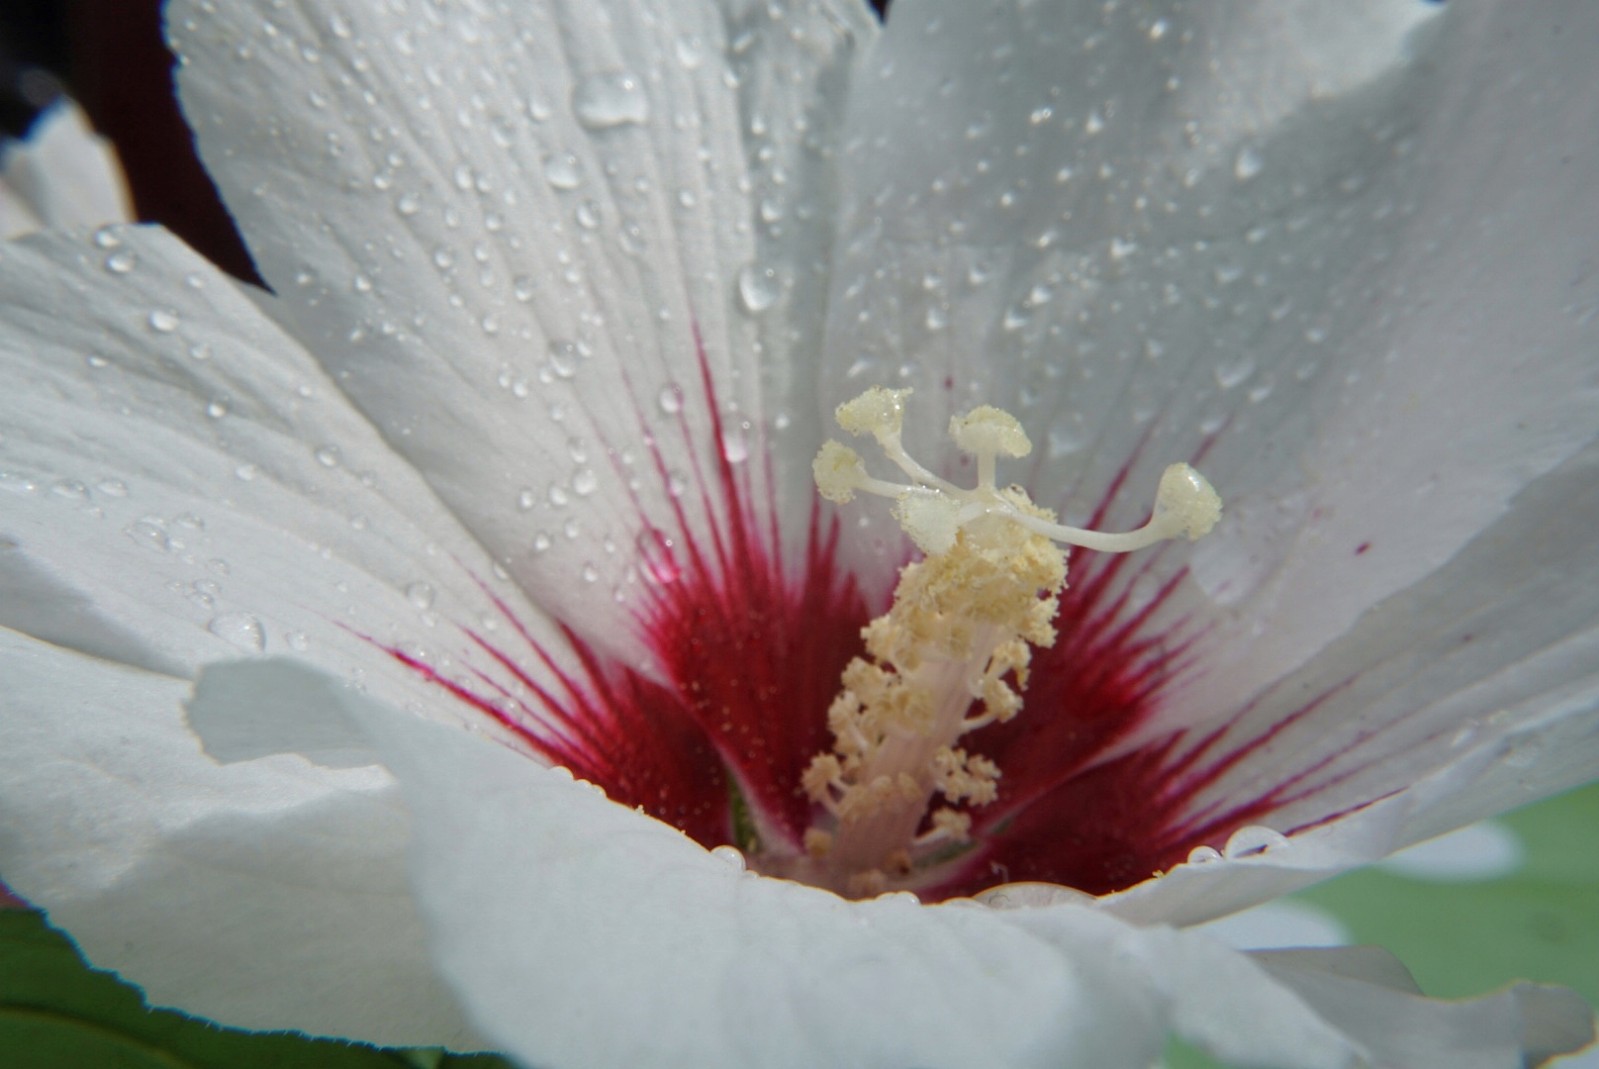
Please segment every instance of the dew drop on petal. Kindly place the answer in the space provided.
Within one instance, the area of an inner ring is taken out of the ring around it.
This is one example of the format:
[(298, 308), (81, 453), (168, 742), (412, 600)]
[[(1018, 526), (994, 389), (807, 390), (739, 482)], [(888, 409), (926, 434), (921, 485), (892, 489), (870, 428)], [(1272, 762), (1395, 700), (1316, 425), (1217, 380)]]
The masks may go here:
[(749, 458), (750, 448), (748, 430), (750, 426), (746, 423), (737, 423), (725, 429), (722, 435), (721, 445), (724, 458), (731, 464), (741, 464)]
[(101, 493), (112, 497), (123, 498), (127, 496), (129, 491), (126, 483), (122, 479), (109, 478), (98, 482), (96, 489)]
[(290, 649), (296, 652), (305, 652), (309, 647), (309, 640), (305, 633), (298, 631), (290, 631), (285, 634), (284, 638), (286, 643)]
[(1264, 167), (1264, 161), (1258, 149), (1251, 145), (1245, 145), (1236, 155), (1234, 163), (1234, 174), (1236, 179), (1241, 182), (1249, 181), (1258, 175)]
[(675, 384), (667, 384), (660, 389), (657, 398), (658, 405), (662, 413), (668, 415), (678, 415), (684, 408), (684, 397), (682, 389)]
[(256, 617), (245, 613), (225, 613), (215, 617), (207, 624), (207, 630), (237, 648), (252, 653), (261, 653), (265, 647), (265, 636), (262, 624)]
[(578, 366), (580, 351), (576, 343), (568, 340), (554, 340), (548, 346), (550, 368), (558, 378), (569, 379), (575, 375)]
[(168, 552), (172, 547), (171, 539), (163, 527), (154, 521), (146, 519), (138, 521), (124, 529), (126, 534), (136, 542), (159, 552)]
[(781, 291), (780, 283), (776, 272), (773, 268), (761, 268), (753, 264), (748, 264), (738, 270), (737, 277), (738, 294), (745, 309), (753, 314), (759, 314), (768, 310), (776, 303)]
[(675, 45), (676, 58), (685, 70), (696, 70), (703, 62), (706, 55), (706, 45), (704, 39), (698, 35), (685, 35), (678, 38)]
[(1274, 830), (1263, 826), (1249, 825), (1237, 829), (1228, 839), (1223, 850), (1224, 857), (1231, 859), (1260, 854), (1268, 851), (1280, 849), (1289, 845), (1289, 838)]
[(652, 581), (662, 585), (668, 585), (677, 581), (681, 574), (681, 570), (672, 551), (672, 542), (661, 530), (651, 527), (641, 532), (635, 542), (643, 565), (643, 574)]
[(177, 313), (169, 309), (155, 309), (150, 312), (147, 318), (147, 322), (151, 329), (159, 333), (170, 333), (176, 330), (180, 322)]
[(108, 271), (118, 274), (126, 274), (132, 271), (137, 263), (137, 256), (130, 250), (122, 249), (112, 253), (105, 258), (104, 265)]
[(1188, 864), (1204, 864), (1222, 860), (1223, 856), (1220, 851), (1207, 845), (1201, 845), (1193, 848), (1186, 859)]
[(569, 190), (577, 188), (582, 182), (580, 162), (574, 154), (562, 152), (545, 157), (543, 164), (544, 177), (551, 187), (560, 190)]
[(641, 124), (647, 120), (649, 112), (648, 99), (639, 78), (626, 71), (610, 71), (585, 78), (575, 87), (572, 97), (573, 112), (581, 124), (592, 130), (606, 129), (629, 124)]
[(425, 581), (418, 581), (410, 584), (405, 588), (405, 595), (408, 602), (417, 609), (424, 610), (431, 607), (435, 599), (435, 592), (433, 587)]
[(342, 458), (341, 449), (337, 445), (328, 444), (317, 447), (314, 451), (315, 460), (325, 468), (336, 468), (340, 463)]
[(575, 472), (571, 479), (571, 486), (574, 493), (581, 497), (586, 497), (592, 494), (598, 486), (598, 478), (592, 469), (585, 468)]
[(721, 845), (710, 850), (711, 855), (738, 871), (744, 871), (746, 867), (745, 855), (736, 847), (729, 845)]

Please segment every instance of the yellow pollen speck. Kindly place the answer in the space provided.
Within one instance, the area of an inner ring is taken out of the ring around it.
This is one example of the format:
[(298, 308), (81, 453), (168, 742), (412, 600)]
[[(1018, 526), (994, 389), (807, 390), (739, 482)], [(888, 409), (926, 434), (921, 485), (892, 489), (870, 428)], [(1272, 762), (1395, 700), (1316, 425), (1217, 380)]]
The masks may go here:
[(990, 758), (957, 744), (964, 734), (1020, 715), (1033, 648), (1053, 645), (1058, 597), (1067, 577), (1063, 543), (1110, 551), (1132, 550), (1170, 537), (1198, 538), (1218, 522), (1221, 502), (1204, 478), (1187, 465), (1173, 465), (1162, 477), (1152, 520), (1140, 530), (1117, 536), (1065, 527), (1018, 488), (999, 488), (994, 474), (997, 457), (1025, 457), (1032, 445), (1015, 417), (987, 405), (950, 422), (956, 445), (977, 459), (978, 485), (962, 489), (927, 471), (906, 454), (900, 442), (907, 391), (874, 388), (838, 408), (837, 421), (849, 433), (874, 436), (887, 457), (911, 479), (908, 485), (874, 479), (856, 452), (830, 441), (813, 464), (818, 489), (829, 501), (848, 502), (857, 491), (892, 498), (896, 519), (926, 557), (903, 567), (890, 610), (863, 628), (866, 655), (850, 661), (826, 718), (835, 739), (831, 751), (814, 756), (801, 786), (825, 815), (805, 834), (805, 878), (857, 897), (914, 884), (919, 864), (932, 863), (969, 840), (972, 817), (954, 806), (984, 806), (998, 797), (1003, 774)]

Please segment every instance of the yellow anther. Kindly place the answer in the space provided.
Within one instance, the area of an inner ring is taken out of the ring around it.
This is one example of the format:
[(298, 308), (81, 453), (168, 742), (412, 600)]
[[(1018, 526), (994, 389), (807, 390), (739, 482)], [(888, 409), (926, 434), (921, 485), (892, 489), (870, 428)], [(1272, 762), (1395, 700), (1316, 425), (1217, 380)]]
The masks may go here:
[(824, 499), (841, 505), (853, 500), (855, 493), (868, 479), (862, 459), (854, 450), (836, 441), (830, 440), (825, 442), (813, 463), (813, 476), (819, 492)]
[(1200, 473), (1187, 464), (1179, 463), (1167, 467), (1159, 483), (1154, 513), (1156, 522), (1165, 520), (1175, 525), (1175, 533), (1180, 532), (1190, 540), (1196, 540), (1214, 528), (1221, 516), (1221, 501), (1214, 489)]
[(840, 427), (849, 433), (857, 436), (870, 434), (879, 441), (897, 440), (902, 430), (905, 398), (912, 394), (910, 389), (890, 389), (875, 386), (853, 399), (838, 406), (834, 415)]
[(1010, 414), (992, 406), (982, 406), (962, 416), (951, 417), (949, 434), (961, 451), (978, 457), (1001, 456), (1012, 458), (1024, 457), (1032, 451), (1032, 444), (1018, 420)]

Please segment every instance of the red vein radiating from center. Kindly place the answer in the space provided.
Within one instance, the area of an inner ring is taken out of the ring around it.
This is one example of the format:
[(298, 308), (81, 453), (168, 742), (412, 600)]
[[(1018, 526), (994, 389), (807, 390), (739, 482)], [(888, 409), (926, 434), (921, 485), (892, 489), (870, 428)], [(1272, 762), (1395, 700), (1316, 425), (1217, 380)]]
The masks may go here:
[[(447, 677), (396, 647), (385, 650), (458, 701), (510, 729), (535, 753), (604, 788), (612, 799), (675, 825), (707, 847), (737, 842), (735, 793), (748, 805), (766, 855), (793, 856), (817, 814), (799, 784), (811, 758), (832, 746), (825, 719), (844, 666), (863, 649), (859, 631), (871, 614), (858, 582), (838, 567), (839, 521), (812, 507), (799, 560), (787, 565), (774, 505), (756, 509), (749, 470), (726, 459), (716, 391), (702, 354), (703, 441), (689, 441), (696, 463), (695, 525), (674, 494), (669, 517), (649, 517), (644, 530), (671, 559), (634, 602), (638, 637), (654, 656), (650, 674), (611, 658), (573, 620), (561, 629), (572, 657), (556, 658), (495, 598), (516, 641), (466, 628), (468, 677)], [(1156, 572), (1159, 552), (1130, 558), (1089, 556), (1074, 563), (1071, 583), (1061, 597), (1058, 642), (1035, 656), (1023, 715), (962, 740), (1002, 769), (998, 802), (975, 812), (973, 848), (939, 869), (919, 891), (927, 899), (967, 895), (1006, 880), (1043, 880), (1102, 894), (1135, 884), (1284, 803), (1311, 792), (1303, 781), (1201, 809), (1195, 799), (1263, 739), (1215, 753), (1224, 729), (1194, 740), (1178, 729), (1127, 749), (1129, 739), (1145, 736), (1174, 682), (1193, 666), (1190, 628), (1151, 622), (1184, 580), (1183, 571)], [(1132, 603), (1133, 578), (1155, 578), (1154, 595)], [(667, 471), (652, 437), (645, 435), (663, 481)], [(1099, 520), (1120, 483), (1106, 489)], [(524, 669), (518, 656), (541, 664), (541, 672)]]

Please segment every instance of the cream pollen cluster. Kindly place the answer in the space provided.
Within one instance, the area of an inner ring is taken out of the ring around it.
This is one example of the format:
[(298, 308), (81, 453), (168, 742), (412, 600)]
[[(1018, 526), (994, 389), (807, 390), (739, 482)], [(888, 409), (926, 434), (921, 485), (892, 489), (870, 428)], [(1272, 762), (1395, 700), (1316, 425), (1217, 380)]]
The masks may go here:
[(965, 734), (1020, 714), (1033, 648), (1053, 645), (1058, 598), (1066, 579), (1065, 545), (1125, 552), (1181, 535), (1194, 540), (1209, 531), (1220, 517), (1220, 500), (1206, 480), (1186, 464), (1171, 465), (1161, 478), (1153, 516), (1143, 528), (1122, 535), (1062, 526), (1020, 488), (996, 485), (997, 459), (1027, 456), (1032, 445), (1016, 418), (988, 405), (952, 419), (949, 432), (956, 446), (976, 460), (977, 485), (961, 488), (925, 469), (907, 454), (901, 442), (906, 391), (874, 388), (837, 408), (838, 425), (855, 436), (869, 435), (911, 482), (905, 485), (872, 477), (858, 453), (837, 441), (826, 442), (813, 464), (821, 496), (845, 504), (859, 492), (892, 498), (896, 518), (925, 557), (903, 567), (890, 610), (863, 628), (867, 656), (853, 659), (842, 674), (842, 688), (827, 712), (833, 748), (813, 758), (802, 784), (826, 814), (806, 835), (802, 879), (856, 897), (915, 887), (916, 874), (961, 848), (970, 834), (971, 816), (960, 808), (992, 803), (1001, 771), (993, 762), (958, 745)]

